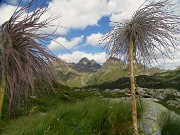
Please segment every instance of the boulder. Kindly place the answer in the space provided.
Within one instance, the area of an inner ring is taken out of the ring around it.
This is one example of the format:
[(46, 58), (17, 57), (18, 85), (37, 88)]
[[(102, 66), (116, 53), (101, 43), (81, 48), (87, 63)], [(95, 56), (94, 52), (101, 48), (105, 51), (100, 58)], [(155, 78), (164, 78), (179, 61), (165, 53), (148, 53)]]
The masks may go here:
[(142, 116), (142, 120), (140, 122), (141, 132), (145, 134), (152, 135), (161, 135), (160, 128), (158, 122), (158, 116), (163, 112), (168, 110), (163, 106), (157, 103), (153, 102), (155, 100), (153, 99), (143, 99), (144, 104), (146, 105)]

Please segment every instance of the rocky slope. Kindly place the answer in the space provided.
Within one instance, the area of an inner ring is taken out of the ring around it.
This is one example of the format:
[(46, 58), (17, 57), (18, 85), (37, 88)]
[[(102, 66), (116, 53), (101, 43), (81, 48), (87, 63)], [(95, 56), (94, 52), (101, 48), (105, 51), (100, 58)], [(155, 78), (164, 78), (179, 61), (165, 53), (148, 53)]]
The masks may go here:
[(66, 85), (72, 87), (80, 87), (85, 86), (85, 85), (89, 79), (90, 76), (99, 69), (101, 68), (101, 65), (99, 64), (94, 60), (90, 60), (84, 57), (85, 58), (83, 58), (77, 63), (67, 63), (65, 68), (57, 68), (59, 75), (59, 79), (61, 84)]
[(69, 66), (79, 72), (95, 72), (102, 67), (101, 66), (101, 65), (97, 63), (94, 59), (90, 60), (85, 57), (84, 57), (77, 63), (70, 63)]

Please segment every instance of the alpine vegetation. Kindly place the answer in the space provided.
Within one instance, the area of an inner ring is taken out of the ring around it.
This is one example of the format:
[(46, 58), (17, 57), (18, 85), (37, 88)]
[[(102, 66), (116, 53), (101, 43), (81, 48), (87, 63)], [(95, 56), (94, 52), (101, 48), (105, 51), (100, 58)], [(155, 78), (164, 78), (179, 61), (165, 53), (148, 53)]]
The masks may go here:
[[(54, 55), (51, 52), (46, 46), (44, 42), (48, 41), (52, 37), (54, 33), (48, 34), (41, 32), (43, 34), (39, 34), (41, 29), (46, 28), (51, 25), (52, 21), (58, 18), (52, 16), (42, 21), (39, 20), (43, 14), (49, 10), (45, 8), (39, 7), (42, 5), (38, 5), (34, 0), (23, 7), (18, 7), (14, 12), (10, 19), (0, 26), (0, 86), (0, 115), (1, 113), (4, 97), (4, 93), (6, 93), (9, 101), (9, 114), (13, 115), (17, 107), (22, 103), (26, 106), (28, 97), (31, 92), (32, 94), (35, 89), (35, 80), (39, 81), (44, 85), (48, 85), (52, 83), (52, 81), (56, 80), (56, 76), (54, 70), (53, 61), (57, 61), (62, 63), (62, 61)], [(36, 8), (35, 9), (31, 12), (32, 8)]]
[(105, 48), (107, 48), (108, 55), (112, 56), (116, 56), (129, 63), (130, 79), (132, 102), (132, 117), (133, 121), (134, 133), (136, 135), (138, 134), (137, 118), (136, 105), (135, 86), (134, 71), (134, 63), (139, 64), (148, 65), (153, 62), (154, 64), (153, 59), (156, 63), (159, 53), (163, 58), (166, 57), (172, 58), (173, 51), (178, 49), (176, 45), (180, 43), (177, 35), (180, 29), (179, 25), (180, 21), (180, 17), (177, 12), (178, 7), (180, 3), (174, 3), (170, 0), (162, 0), (158, 1), (154, 1), (148, 4), (143, 3), (133, 15), (130, 20), (125, 20), (121, 22), (115, 22), (114, 25), (115, 25), (110, 32), (109, 32), (102, 38), (100, 42), (106, 42)]

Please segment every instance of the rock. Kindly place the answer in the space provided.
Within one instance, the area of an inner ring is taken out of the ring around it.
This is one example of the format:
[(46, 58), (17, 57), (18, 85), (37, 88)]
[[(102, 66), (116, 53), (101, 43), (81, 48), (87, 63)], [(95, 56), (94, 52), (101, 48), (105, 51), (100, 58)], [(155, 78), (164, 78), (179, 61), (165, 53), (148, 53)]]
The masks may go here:
[(111, 92), (111, 90), (109, 89), (107, 89), (103, 92)]
[(114, 89), (113, 92), (122, 92), (122, 90), (118, 89)]
[(127, 88), (125, 89), (123, 89), (122, 92), (127, 93), (129, 93), (129, 89)]
[(37, 99), (37, 97), (35, 96), (30, 96), (31, 99)]
[(145, 104), (146, 105), (145, 110), (143, 113), (142, 117), (142, 121), (140, 122), (140, 126), (142, 130), (141, 132), (145, 133), (143, 134), (154, 135), (161, 135), (160, 130), (160, 128), (158, 124), (158, 118), (159, 114), (160, 114), (165, 111), (167, 111), (167, 109), (163, 106), (157, 103), (153, 102), (155, 100), (153, 99), (143, 99), (143, 101)]
[(137, 90), (139, 95), (142, 95), (146, 93), (143, 88), (138, 87)]
[(156, 122), (150, 120), (146, 120), (146, 122), (144, 122), (141, 126), (143, 127), (143, 131), (145, 134), (152, 135), (161, 135), (161, 133), (159, 129), (158, 127), (157, 129), (158, 125)]
[(81, 91), (81, 89), (75, 89), (75, 92)]
[(173, 100), (167, 100), (166, 103), (171, 106), (174, 106), (176, 108), (180, 108), (180, 100), (175, 100), (177, 99)]
[(138, 91), (140, 94), (141, 95), (145, 95), (145, 96), (149, 95), (150, 97), (159, 99), (163, 100), (167, 98), (168, 96), (175, 97), (179, 97), (180, 99), (180, 92), (176, 91), (178, 90), (172, 89), (155, 89), (141, 88), (138, 87)]
[(162, 100), (165, 99), (167, 95), (164, 93), (158, 93), (155, 97)]

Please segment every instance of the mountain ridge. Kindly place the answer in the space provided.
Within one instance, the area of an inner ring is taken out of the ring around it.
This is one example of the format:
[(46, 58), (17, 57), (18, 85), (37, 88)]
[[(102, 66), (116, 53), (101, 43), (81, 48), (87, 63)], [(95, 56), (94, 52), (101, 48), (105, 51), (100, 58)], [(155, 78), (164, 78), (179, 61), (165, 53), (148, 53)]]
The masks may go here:
[(69, 63), (68, 65), (72, 68), (79, 72), (95, 72), (102, 67), (101, 66), (101, 65), (97, 63), (94, 59), (90, 60), (88, 58), (84, 57), (77, 63)]
[[(58, 72), (60, 72), (60, 76), (59, 77), (61, 81), (60, 82), (64, 85), (66, 85), (72, 87), (79, 87), (92, 86), (97, 88), (100, 87), (104, 89), (109, 88), (116, 88), (114, 87), (121, 88), (128, 87), (129, 81), (129, 72), (128, 65), (124, 62), (116, 58), (110, 58), (100, 67), (94, 71), (92, 71), (88, 66), (89, 70), (77, 71), (87, 67), (85, 66), (89, 65), (87, 63), (91, 64), (92, 62), (92, 65), (98, 63), (94, 60), (89, 60), (86, 58), (82, 58), (78, 63), (69, 63), (68, 66), (69, 66), (67, 70), (62, 70)], [(180, 69), (178, 68), (177, 68), (173, 70), (166, 70), (155, 67), (150, 68), (146, 67), (142, 67), (142, 65), (139, 69), (136, 65), (135, 68), (135, 76), (137, 79), (137, 84), (143, 87), (153, 87), (157, 88), (164, 87), (171, 87), (178, 89), (180, 80), (178, 81), (180, 73)], [(71, 66), (73, 65), (77, 64), (78, 65), (75, 69)], [(76, 70), (76, 69), (78, 67), (80, 69)], [(84, 68), (79, 67), (78, 66), (81, 66)], [(176, 86), (171, 86), (174, 84)]]

